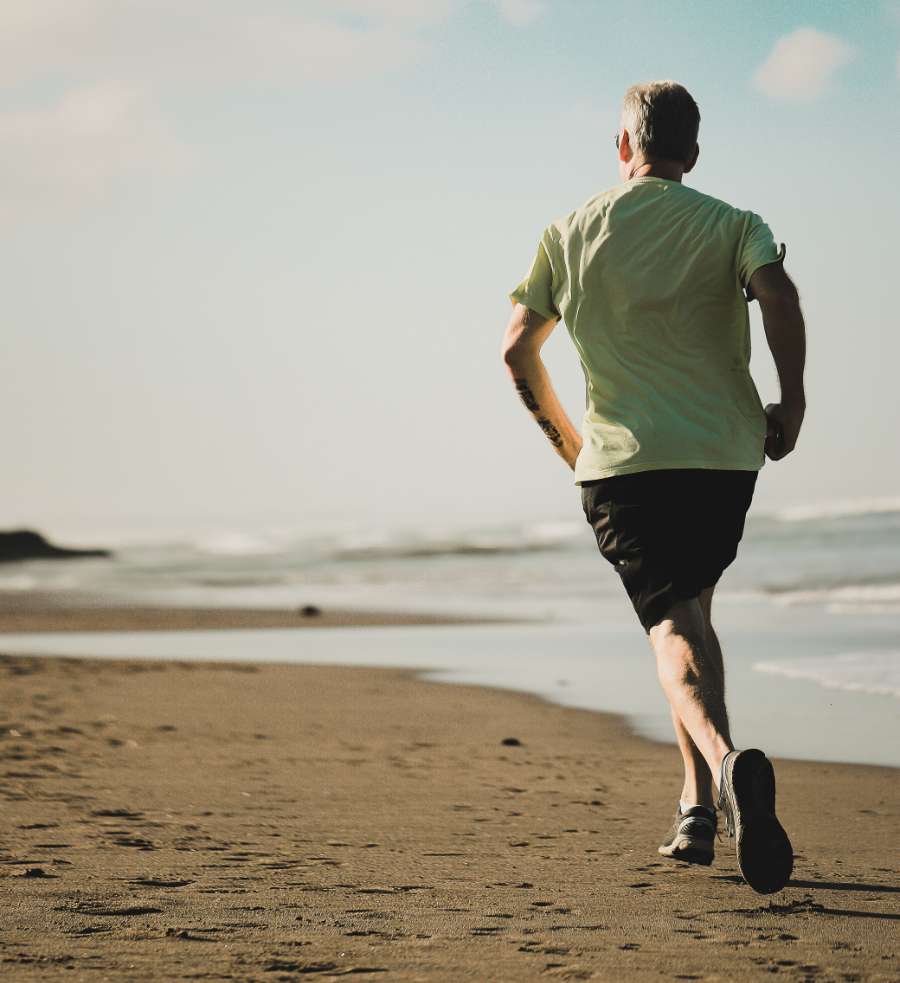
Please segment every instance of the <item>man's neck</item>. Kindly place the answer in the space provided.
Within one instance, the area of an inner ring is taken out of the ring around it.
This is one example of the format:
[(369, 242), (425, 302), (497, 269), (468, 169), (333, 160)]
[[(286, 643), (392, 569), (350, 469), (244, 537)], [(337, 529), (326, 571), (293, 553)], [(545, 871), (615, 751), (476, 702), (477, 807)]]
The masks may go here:
[(646, 176), (652, 176), (674, 181), (682, 182), (684, 169), (676, 163), (668, 161), (639, 161), (633, 165), (628, 179)]

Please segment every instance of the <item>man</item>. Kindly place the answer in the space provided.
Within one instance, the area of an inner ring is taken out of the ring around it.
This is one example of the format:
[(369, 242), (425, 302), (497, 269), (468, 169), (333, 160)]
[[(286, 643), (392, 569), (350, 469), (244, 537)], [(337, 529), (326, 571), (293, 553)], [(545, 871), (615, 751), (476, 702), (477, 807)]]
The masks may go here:
[[(620, 182), (545, 228), (529, 274), (509, 296), (514, 308), (503, 342), (503, 357), (520, 397), (559, 454), (574, 471), (586, 518), (593, 528), (600, 551), (619, 574), (653, 649), (684, 763), (684, 784), (672, 829), (659, 852), (686, 862), (712, 863), (717, 807), (724, 813), (742, 875), (755, 891), (771, 894), (786, 885), (794, 864), (791, 844), (775, 813), (775, 781), (771, 764), (760, 749), (735, 750), (728, 731), (722, 655), (710, 616), (715, 584), (736, 555), (758, 474), (766, 459), (781, 460), (794, 449), (804, 415), (805, 328), (796, 288), (783, 269), (784, 244), (777, 250), (769, 228), (757, 213), (741, 210), (681, 183), (698, 159), (699, 110), (687, 90), (673, 81), (635, 85), (626, 91), (617, 141)], [(562, 317), (579, 354), (586, 379), (586, 408), (579, 434), (560, 405), (540, 356), (541, 347)], [(749, 370), (750, 345), (748, 301), (758, 300), (781, 386), (781, 402), (763, 408)]]

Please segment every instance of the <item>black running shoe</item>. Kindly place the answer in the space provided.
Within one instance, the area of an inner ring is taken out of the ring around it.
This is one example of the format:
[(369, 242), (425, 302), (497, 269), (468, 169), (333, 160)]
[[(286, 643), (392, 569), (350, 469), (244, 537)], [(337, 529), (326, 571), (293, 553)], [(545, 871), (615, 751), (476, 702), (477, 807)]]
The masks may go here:
[(735, 837), (737, 860), (742, 876), (756, 893), (771, 894), (781, 890), (790, 878), (793, 867), (793, 851), (789, 838), (775, 815), (775, 780), (772, 765), (763, 752), (757, 749), (730, 751), (724, 758), (720, 774), (718, 808), (724, 813), (728, 834)]
[(706, 865), (711, 865), (714, 855), (714, 843), (717, 819), (715, 811), (699, 805), (691, 807), (682, 813), (680, 802), (674, 821), (665, 842), (657, 849), (661, 855), (685, 862)]

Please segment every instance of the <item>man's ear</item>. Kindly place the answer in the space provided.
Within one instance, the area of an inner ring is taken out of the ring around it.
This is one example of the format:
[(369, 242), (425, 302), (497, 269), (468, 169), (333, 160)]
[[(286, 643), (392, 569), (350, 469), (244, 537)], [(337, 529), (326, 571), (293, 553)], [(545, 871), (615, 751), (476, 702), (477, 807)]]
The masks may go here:
[(692, 156), (685, 166), (684, 171), (686, 173), (692, 170), (696, 163), (699, 155), (699, 143), (696, 143), (695, 146), (694, 151)]
[(619, 160), (627, 164), (633, 157), (633, 152), (630, 146), (630, 135), (627, 129), (623, 129), (619, 144), (618, 153)]

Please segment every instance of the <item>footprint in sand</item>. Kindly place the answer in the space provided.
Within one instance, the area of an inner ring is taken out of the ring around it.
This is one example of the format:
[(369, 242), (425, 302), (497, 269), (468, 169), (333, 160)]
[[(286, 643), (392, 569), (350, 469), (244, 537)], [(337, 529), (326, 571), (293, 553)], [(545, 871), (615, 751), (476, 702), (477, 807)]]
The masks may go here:
[(166, 937), (175, 938), (192, 941), (211, 942), (215, 942), (219, 940), (196, 933), (204, 931), (203, 929), (190, 930), (185, 928), (170, 927), (166, 929)]
[(90, 813), (91, 816), (100, 817), (110, 817), (139, 820), (144, 819), (144, 813), (139, 811), (135, 812), (124, 808), (114, 808), (112, 809), (106, 809), (92, 810)]
[(139, 878), (137, 879), (129, 880), (128, 883), (138, 885), (156, 887), (171, 888), (184, 887), (195, 882), (191, 880), (166, 880), (147, 878)]
[(24, 872), (17, 876), (28, 878), (34, 878), (55, 879), (59, 877), (59, 875), (49, 873), (42, 868), (36, 867), (28, 867)]
[(147, 851), (152, 851), (157, 849), (155, 845), (151, 841), (141, 838), (119, 838), (111, 841), (114, 845), (134, 848)]
[(362, 966), (352, 966), (340, 968), (334, 963), (329, 962), (311, 963), (302, 963), (280, 959), (274, 959), (263, 966), (265, 972), (283, 971), (304, 974), (325, 973), (331, 975), (341, 975), (379, 973), (388, 972), (388, 967)]
[(52, 909), (56, 911), (94, 916), (131, 916), (147, 914), (163, 913), (163, 909), (151, 906), (94, 907), (89, 905), (84, 905), (73, 907), (59, 907)]

